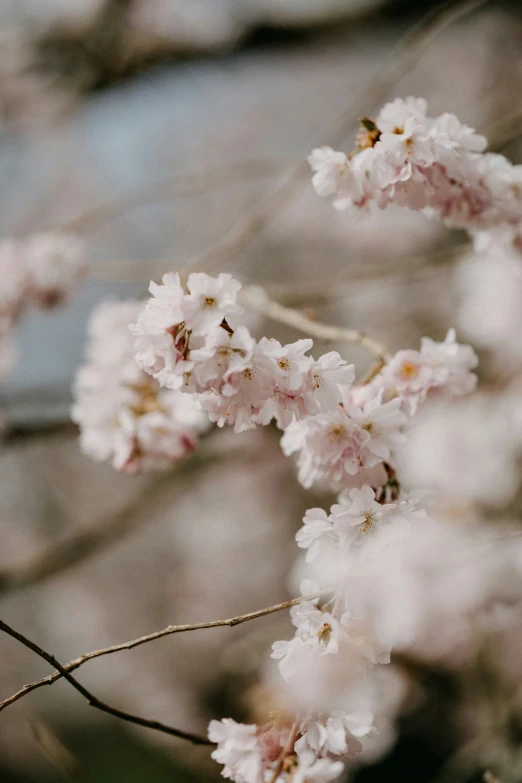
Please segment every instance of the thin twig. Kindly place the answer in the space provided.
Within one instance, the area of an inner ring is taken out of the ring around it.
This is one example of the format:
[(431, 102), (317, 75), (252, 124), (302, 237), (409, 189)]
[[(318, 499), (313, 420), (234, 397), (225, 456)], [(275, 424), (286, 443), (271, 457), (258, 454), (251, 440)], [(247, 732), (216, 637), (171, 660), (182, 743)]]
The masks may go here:
[(286, 160), (255, 159), (232, 162), (200, 171), (176, 173), (157, 181), (136, 188), (124, 195), (107, 200), (90, 208), (73, 218), (51, 227), (55, 230), (81, 232), (96, 228), (118, 217), (129, 210), (181, 196), (191, 196), (209, 192), (245, 181), (276, 175), (289, 162)]
[(304, 597), (302, 596), (266, 608), (228, 619), (193, 624), (173, 625), (168, 626), (162, 630), (119, 644), (86, 653), (60, 667), (54, 666), (58, 670), (52, 674), (24, 686), (17, 692), (0, 703), (0, 712), (7, 707), (35, 689), (51, 684), (69, 672), (74, 671), (88, 661), (99, 657), (130, 649), (173, 634), (198, 630), (221, 627), (234, 627), (245, 622), (275, 613), (292, 607), (304, 601), (316, 599), (318, 595)]
[(284, 306), (265, 297), (256, 290), (247, 287), (241, 291), (240, 300), (245, 304), (272, 319), (279, 322), (284, 323), (308, 334), (327, 341), (341, 341), (360, 346), (370, 352), (376, 359), (386, 362), (390, 360), (391, 356), (384, 345), (370, 337), (362, 331), (320, 323), (312, 320), (301, 312)]
[(205, 737), (171, 727), (154, 720), (143, 718), (121, 710), (101, 701), (96, 697), (72, 676), (68, 670), (52, 655), (4, 622), (0, 619), (0, 630), (4, 632), (37, 654), (51, 665), (86, 699), (89, 705), (101, 711), (131, 723), (156, 730), (200, 745), (210, 745), (214, 744)]

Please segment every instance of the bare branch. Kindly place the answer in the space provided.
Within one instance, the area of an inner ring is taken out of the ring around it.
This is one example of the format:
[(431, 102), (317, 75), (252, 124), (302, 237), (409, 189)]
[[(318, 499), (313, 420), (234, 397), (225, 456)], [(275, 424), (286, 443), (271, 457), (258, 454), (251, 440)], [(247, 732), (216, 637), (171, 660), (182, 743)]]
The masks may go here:
[(171, 727), (154, 720), (146, 719), (121, 710), (101, 701), (76, 680), (64, 666), (51, 654), (47, 652), (23, 635), (4, 622), (0, 620), (0, 630), (4, 632), (37, 654), (55, 668), (87, 701), (89, 705), (101, 711), (119, 718), (125, 721), (152, 729), (201, 745), (210, 745), (214, 744), (205, 737)]
[(52, 674), (24, 686), (17, 692), (0, 703), (0, 712), (4, 709), (30, 692), (43, 686), (51, 684), (62, 677), (78, 668), (88, 661), (103, 656), (130, 649), (173, 634), (198, 630), (221, 627), (234, 627), (245, 622), (272, 614), (292, 607), (304, 601), (316, 599), (320, 594), (311, 596), (295, 598), (266, 608), (228, 619), (193, 624), (171, 625), (161, 630), (135, 639), (130, 641), (86, 653), (60, 667), (56, 666), (57, 671)]
[(247, 287), (241, 291), (240, 298), (243, 303), (272, 319), (276, 321), (284, 323), (308, 334), (327, 341), (340, 341), (357, 345), (368, 351), (379, 360), (386, 362), (390, 360), (391, 356), (385, 346), (367, 335), (363, 331), (324, 324), (312, 320), (301, 312), (284, 306), (265, 297), (254, 289)]
[(199, 171), (177, 173), (134, 189), (129, 193), (113, 198), (94, 206), (71, 219), (52, 226), (53, 230), (80, 232), (94, 229), (118, 217), (125, 212), (145, 205), (167, 201), (173, 198), (191, 196), (213, 191), (246, 181), (277, 175), (288, 162), (287, 160), (254, 159), (233, 162)]

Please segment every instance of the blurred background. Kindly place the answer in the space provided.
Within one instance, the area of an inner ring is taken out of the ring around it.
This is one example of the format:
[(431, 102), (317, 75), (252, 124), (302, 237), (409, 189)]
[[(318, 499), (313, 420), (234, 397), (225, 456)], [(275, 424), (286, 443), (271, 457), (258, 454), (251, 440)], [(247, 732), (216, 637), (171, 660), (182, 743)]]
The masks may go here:
[[(331, 502), (331, 497), (300, 489), (292, 462), (281, 455), (276, 429), (210, 432), (196, 453), (166, 473), (127, 477), (82, 455), (69, 414), (72, 378), (83, 358), (86, 319), (95, 304), (107, 297), (145, 296), (148, 282), (168, 270), (229, 271), (246, 283), (261, 284), (278, 301), (304, 309), (322, 321), (366, 329), (393, 349), (417, 347), (421, 334), (441, 340), (451, 325), (480, 352), (481, 392), (459, 406), (450, 427), (435, 427), (439, 461), (421, 460), (415, 477), (451, 495), (450, 515), (465, 531), (486, 525), (509, 531), (481, 564), (470, 606), (454, 608), (448, 588), (460, 565), (442, 577), (438, 649), (426, 641), (394, 664), (400, 696), (394, 698), (393, 730), (380, 755), (348, 773), (356, 783), (468, 781), (521, 781), (522, 699), (520, 614), (522, 557), (515, 533), (520, 526), (522, 427), (515, 431), (508, 416), (522, 417), (522, 283), (497, 265), (494, 274), (476, 264), (464, 237), (418, 215), (394, 210), (360, 217), (336, 212), (314, 195), (307, 173), (288, 176), (343, 116), (344, 150), (350, 150), (358, 118), (391, 97), (411, 95), (426, 97), (432, 116), (448, 110), (489, 137), (492, 149), (522, 163), (522, 9), (517, 2), (452, 3), (416, 36), (410, 32), (436, 4), (379, 0), (0, 0), (0, 226), (3, 239), (57, 227), (77, 232), (86, 243), (88, 272), (68, 305), (48, 313), (29, 311), (17, 325), (17, 361), (0, 391), (4, 431), (0, 454), (0, 615), (65, 662), (86, 651), (149, 633), (170, 624), (228, 617), (283, 601), (292, 594), (288, 576), (296, 555), (294, 535), (306, 508)], [(237, 628), (183, 634), (87, 664), (79, 678), (100, 697), (125, 709), (201, 733), (212, 716), (255, 720), (268, 698), (262, 672), (272, 640), (289, 634), (289, 621), (284, 612)], [(209, 761), (207, 751), (91, 711), (66, 682), (36, 691), (0, 714), (0, 781), (7, 783), (218, 781), (220, 768)], [(490, 667), (476, 656), (467, 623), (473, 607), (493, 602), (503, 574), (508, 583), (511, 614), (489, 632)], [(0, 637), (0, 699), (50, 670), (12, 639)], [(301, 335), (251, 315), (252, 331), (287, 341)], [(362, 373), (368, 361), (358, 348), (338, 347)], [(476, 560), (463, 546), (466, 570)], [(456, 432), (466, 445), (454, 455)], [(409, 44), (396, 48), (410, 30)]]

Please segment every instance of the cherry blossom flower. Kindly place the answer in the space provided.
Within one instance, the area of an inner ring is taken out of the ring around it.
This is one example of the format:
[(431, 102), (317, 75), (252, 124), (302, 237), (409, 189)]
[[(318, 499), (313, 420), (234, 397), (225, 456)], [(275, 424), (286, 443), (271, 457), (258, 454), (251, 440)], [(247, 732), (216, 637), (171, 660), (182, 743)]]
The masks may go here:
[(427, 103), (424, 99), (408, 97), (404, 99), (398, 98), (384, 105), (379, 112), (376, 119), (376, 124), (382, 132), (393, 133), (397, 131), (402, 132), (408, 120), (413, 119), (419, 122), (425, 121), (427, 113)]
[(325, 547), (328, 554), (331, 548), (339, 548), (343, 539), (343, 533), (327, 514), (325, 510), (320, 508), (313, 508), (306, 511), (303, 521), (303, 526), (296, 535), (296, 541), (299, 547), (307, 549), (306, 559), (308, 563), (322, 557)]
[(344, 490), (339, 497), (339, 503), (332, 506), (331, 511), (332, 522), (339, 528), (353, 531), (348, 539), (350, 552), (357, 552), (357, 557), (366, 559), (374, 557), (389, 545), (393, 541), (404, 538), (409, 534), (412, 520), (424, 516), (423, 510), (417, 509), (418, 498), (413, 497), (393, 503), (383, 505), (375, 500), (375, 491), (367, 485), (360, 489)]
[[(323, 758), (309, 763), (300, 760), (297, 769), (293, 771), (291, 779), (293, 783), (330, 783), (337, 778), (343, 772), (344, 766), (341, 761), (334, 761), (327, 758)], [(278, 777), (278, 783), (280, 782)]]
[(340, 209), (345, 208), (345, 204), (356, 203), (361, 199), (363, 191), (356, 177), (352, 175), (348, 159), (344, 152), (335, 152), (331, 147), (326, 146), (314, 149), (307, 159), (314, 173), (312, 181), (317, 193), (322, 197), (332, 197), (334, 206)]
[(216, 327), (228, 316), (241, 315), (243, 311), (235, 299), (242, 285), (229, 274), (222, 273), (216, 278), (211, 277), (204, 273), (193, 273), (188, 276), (187, 289), (187, 294), (183, 301), (183, 315), (187, 328), (197, 335), (206, 335), (212, 329)]
[(373, 381), (371, 385), (377, 389), (381, 387), (388, 393), (397, 394), (407, 404), (406, 409), (409, 414), (415, 413), (419, 405), (427, 396), (454, 399), (474, 391), (477, 381), (477, 375), (471, 371), (478, 365), (478, 358), (470, 346), (457, 343), (454, 329), (449, 329), (444, 342), (436, 342), (426, 337), (422, 338), (420, 351), (408, 350), (398, 352)]
[(302, 723), (300, 729), (301, 737), (295, 745), (298, 755), (307, 750), (313, 752), (317, 757), (322, 758), (330, 755), (336, 757), (354, 757), (362, 752), (363, 748), (359, 738), (376, 734), (373, 725), (373, 715), (368, 709), (350, 713), (341, 710), (336, 710), (323, 720), (311, 718)]
[(369, 467), (363, 466), (363, 451), (371, 436), (350, 417), (343, 406), (338, 406), (334, 411), (292, 422), (285, 431), (281, 443), (284, 454), (288, 456), (298, 451), (298, 479), (306, 489), (315, 484), (325, 484), (333, 490), (338, 491), (344, 488), (369, 484), (376, 487), (382, 486), (387, 481), (387, 473), (382, 463)]
[(444, 342), (438, 343), (426, 337), (422, 338), (421, 345), (421, 355), (432, 367), (434, 371), (434, 387), (442, 387), (442, 391), (445, 397), (456, 398), (467, 394), (475, 389), (478, 377), (471, 371), (478, 365), (478, 358), (470, 346), (457, 343), (454, 329), (449, 329)]
[(220, 721), (214, 720), (210, 722), (208, 730), (209, 739), (218, 744), (218, 748), (212, 752), (212, 758), (224, 765), (222, 775), (239, 783), (264, 783), (265, 778), (266, 750), (257, 732), (257, 726), (238, 723), (228, 717)]
[(330, 352), (321, 356), (318, 361), (312, 362), (309, 372), (314, 397), (321, 410), (335, 410), (337, 404), (341, 401), (342, 397), (339, 387), (350, 387), (355, 379), (354, 367), (341, 358), (338, 352)]

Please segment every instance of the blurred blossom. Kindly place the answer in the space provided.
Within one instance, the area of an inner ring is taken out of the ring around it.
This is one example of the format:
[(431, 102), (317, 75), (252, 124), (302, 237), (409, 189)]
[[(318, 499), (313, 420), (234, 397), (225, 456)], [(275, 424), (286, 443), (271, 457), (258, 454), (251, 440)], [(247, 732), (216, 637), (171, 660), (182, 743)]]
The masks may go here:
[(13, 331), (17, 321), (27, 307), (34, 306), (46, 310), (62, 305), (66, 302), (85, 270), (84, 245), (76, 236), (58, 232), (44, 232), (19, 240), (7, 239), (0, 242), (0, 276), (3, 284), (0, 290), (0, 382), (7, 376), (14, 360), (13, 343)]
[(458, 321), (465, 334), (478, 345), (491, 351), (495, 367), (504, 374), (515, 369), (522, 358), (522, 341), (513, 336), (521, 334), (522, 328), (522, 259), (519, 253), (498, 244), (489, 244), (480, 252), (473, 252), (460, 262), (455, 271), (455, 283), (460, 300), (458, 314)]
[(192, 451), (198, 446), (198, 434), (208, 429), (211, 424), (197, 401), (179, 391), (160, 389), (158, 382), (139, 368), (134, 359), (134, 339), (129, 327), (143, 309), (143, 302), (131, 301), (110, 301), (100, 304), (92, 314), (88, 328), (87, 362), (77, 373), (74, 390), (76, 399), (71, 416), (80, 426), (80, 442), (85, 453), (95, 460), (110, 460), (117, 470), (133, 474), (145, 469), (164, 469)]
[(467, 526), (448, 523), (438, 524), (426, 520), (418, 523), (409, 539), (390, 549), (365, 572), (359, 570), (350, 585), (359, 603), (359, 611), (367, 613), (383, 634), (394, 635), (395, 651), (433, 663), (442, 663), (452, 669), (473, 665), (477, 641), (485, 630), (495, 632), (497, 625), (494, 607), (522, 608), (522, 538), (503, 528), (497, 533), (471, 520)]
[(520, 397), (512, 393), (496, 395), (478, 392), (451, 405), (430, 404), (421, 410), (412, 426), (400, 457), (399, 472), (406, 486), (420, 486), (432, 489), (458, 502), (477, 503), (499, 507), (511, 501), (520, 483), (520, 473), (517, 460), (522, 453), (522, 430), (516, 423), (515, 413), (520, 405)]

